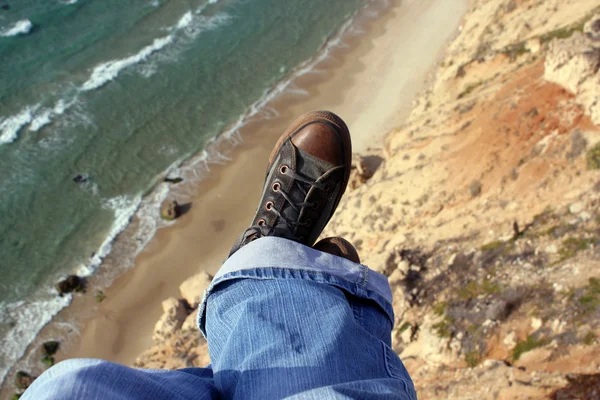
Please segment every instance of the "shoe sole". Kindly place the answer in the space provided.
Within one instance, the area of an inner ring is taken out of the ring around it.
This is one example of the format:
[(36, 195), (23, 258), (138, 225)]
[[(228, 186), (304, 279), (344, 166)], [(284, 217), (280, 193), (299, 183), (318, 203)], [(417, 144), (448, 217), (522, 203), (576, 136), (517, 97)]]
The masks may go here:
[(280, 137), (273, 149), (269, 158), (269, 163), (267, 169), (268, 174), (277, 155), (281, 147), (286, 140), (292, 137), (307, 125), (316, 122), (322, 122), (335, 127), (337, 132), (342, 139), (344, 155), (344, 162), (347, 167), (345, 173), (343, 184), (340, 194), (334, 206), (333, 211), (329, 217), (328, 222), (334, 214), (345, 191), (349, 180), (351, 170), (352, 156), (352, 149), (350, 132), (346, 124), (340, 117), (333, 113), (328, 111), (313, 111), (304, 114), (295, 120)]

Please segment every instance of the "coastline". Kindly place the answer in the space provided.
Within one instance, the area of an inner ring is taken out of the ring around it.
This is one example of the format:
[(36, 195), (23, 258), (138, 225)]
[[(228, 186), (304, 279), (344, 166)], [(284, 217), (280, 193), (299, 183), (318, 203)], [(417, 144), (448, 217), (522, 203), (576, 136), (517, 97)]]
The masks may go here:
[[(426, 77), (455, 31), (461, 16), (453, 16), (457, 23), (452, 27), (438, 25), (429, 35), (436, 36), (437, 43), (428, 35), (422, 35), (427, 45), (437, 49), (420, 58), (424, 65), (412, 64), (406, 71), (396, 67), (407, 57), (396, 40), (408, 31), (418, 35), (426, 24), (448, 15), (448, 3), (430, 0), (418, 3), (391, 1), (385, 11), (371, 8), (362, 10), (342, 38), (342, 46), (337, 46), (313, 68), (294, 78), (286, 89), (272, 98), (238, 130), (240, 137), (232, 137), (235, 147), (225, 140), (216, 146), (216, 155), (223, 145), (226, 162), (206, 163), (210, 173), (204, 175), (201, 183), (173, 187), (169, 197), (193, 202), (191, 211), (171, 226), (158, 230), (148, 245), (136, 258), (135, 267), (115, 278), (116, 271), (102, 268), (91, 278), (87, 296), (75, 296), (71, 305), (59, 313), (51, 324), (45, 327), (27, 351), (24, 365), (35, 356), (35, 351), (43, 339), (67, 337), (56, 360), (77, 357), (96, 357), (130, 365), (140, 353), (152, 344), (151, 331), (161, 312), (160, 303), (167, 297), (178, 296), (180, 283), (190, 276), (202, 270), (213, 273), (218, 269), (235, 237), (245, 228), (256, 206), (264, 171), (264, 163), (255, 161), (266, 159), (275, 140), (295, 116), (310, 109), (327, 108), (337, 112), (348, 121), (356, 144), (355, 151), (364, 151), (371, 142), (381, 145), (383, 134), (402, 123), (407, 117), (416, 94), (423, 89)], [(93, 296), (94, 287), (115, 280), (105, 291), (108, 298), (98, 305)], [(409, 36), (406, 40), (416, 50), (419, 42)], [(195, 156), (182, 165), (199, 162)], [(105, 261), (114, 262), (112, 252)], [(421, 76), (415, 79), (414, 71), (421, 71)], [(113, 252), (120, 246), (117, 239)], [(407, 8), (415, 12), (403, 14)], [(414, 57), (425, 51), (421, 48)], [(374, 11), (384, 15), (373, 16)], [(447, 29), (445, 36), (439, 31)]]

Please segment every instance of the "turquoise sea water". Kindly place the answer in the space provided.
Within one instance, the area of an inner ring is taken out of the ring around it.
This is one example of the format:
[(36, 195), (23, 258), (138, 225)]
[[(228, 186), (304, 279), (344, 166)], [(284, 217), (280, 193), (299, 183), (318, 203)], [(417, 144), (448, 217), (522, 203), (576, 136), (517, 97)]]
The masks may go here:
[[(142, 198), (157, 182), (166, 169), (201, 151), (209, 141), (234, 123), (248, 108), (304, 61), (311, 58), (367, 0), (95, 0), (0, 0), (10, 8), (0, 10), (0, 380), (50, 317), (70, 301), (56, 296), (53, 287), (57, 279), (85, 265), (90, 272), (101, 265), (113, 239), (126, 225), (139, 206)], [(81, 173), (90, 179), (78, 185), (72, 179)]]

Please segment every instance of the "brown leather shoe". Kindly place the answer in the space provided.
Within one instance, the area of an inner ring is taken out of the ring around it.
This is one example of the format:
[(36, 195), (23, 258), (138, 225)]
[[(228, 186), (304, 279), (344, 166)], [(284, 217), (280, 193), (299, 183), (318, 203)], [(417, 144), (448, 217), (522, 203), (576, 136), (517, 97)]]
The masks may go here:
[(286, 238), (310, 246), (314, 243), (335, 211), (348, 183), (351, 166), (351, 138), (346, 124), (335, 114), (325, 111), (314, 111), (303, 115), (294, 122), (279, 139), (270, 157), (266, 179), (259, 205), (250, 227), (238, 239), (231, 250), (230, 255), (249, 242), (263, 236), (273, 236)]
[(347, 259), (355, 263), (360, 264), (360, 259), (358, 254), (355, 248), (351, 243), (344, 239), (340, 237), (332, 237), (323, 239), (316, 243), (313, 247), (313, 249)]

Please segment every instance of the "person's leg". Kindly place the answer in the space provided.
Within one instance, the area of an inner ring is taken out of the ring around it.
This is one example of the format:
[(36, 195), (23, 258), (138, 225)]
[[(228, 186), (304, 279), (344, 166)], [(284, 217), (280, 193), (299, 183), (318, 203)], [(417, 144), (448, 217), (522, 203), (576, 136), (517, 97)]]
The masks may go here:
[(173, 371), (147, 370), (135, 369), (101, 360), (83, 359), (73, 359), (61, 362), (43, 373), (25, 392), (20, 399), (33, 400), (66, 400), (70, 399), (103, 400), (147, 400), (162, 399), (166, 400), (177, 399), (216, 399), (220, 398), (213, 381), (211, 369), (201, 368), (192, 368)]
[(271, 155), (261, 199), (250, 227), (239, 236), (230, 253), (230, 257), (221, 268), (206, 292), (199, 310), (199, 327), (207, 337), (216, 386), (224, 398), (255, 399), (276, 399), (292, 396), (315, 398), (416, 399), (413, 384), (400, 360), (390, 347), (393, 318), (391, 290), (386, 277), (359, 264), (358, 255), (346, 241), (334, 240), (312, 246), (333, 214), (346, 188), (351, 168), (351, 143), (348, 128), (340, 118), (330, 112), (313, 112), (300, 116), (281, 137)]
[(355, 318), (355, 309), (349, 305), (345, 293), (340, 289), (323, 283), (307, 282), (299, 279), (257, 280), (246, 279), (226, 284), (212, 296), (208, 307), (207, 326), (211, 357), (219, 361), (213, 366), (215, 373), (215, 383), (225, 398), (256, 399), (278, 399), (313, 391), (315, 398), (325, 399), (324, 394), (362, 393), (364, 398), (410, 399), (410, 380), (400, 361), (388, 345), (364, 328), (366, 321)]

